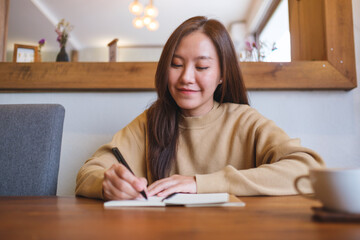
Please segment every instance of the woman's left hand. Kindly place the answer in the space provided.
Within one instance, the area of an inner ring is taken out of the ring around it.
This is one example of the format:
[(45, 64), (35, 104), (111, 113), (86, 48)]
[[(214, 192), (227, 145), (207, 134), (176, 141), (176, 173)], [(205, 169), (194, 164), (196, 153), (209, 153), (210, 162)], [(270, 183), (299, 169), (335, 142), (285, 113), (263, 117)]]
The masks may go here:
[(148, 188), (148, 196), (152, 196), (156, 195), (161, 197), (165, 197), (173, 193), (179, 192), (184, 193), (197, 193), (196, 180), (197, 179), (193, 176), (192, 176), (173, 175), (173, 176), (159, 180), (151, 184)]

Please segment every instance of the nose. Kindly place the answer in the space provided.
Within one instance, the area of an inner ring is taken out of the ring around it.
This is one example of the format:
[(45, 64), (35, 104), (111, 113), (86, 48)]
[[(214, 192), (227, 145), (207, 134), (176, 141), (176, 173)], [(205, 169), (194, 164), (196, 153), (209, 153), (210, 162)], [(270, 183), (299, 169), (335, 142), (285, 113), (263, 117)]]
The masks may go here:
[(185, 66), (183, 69), (183, 71), (181, 77), (181, 82), (184, 84), (191, 84), (195, 82), (195, 72), (193, 67), (191, 66)]

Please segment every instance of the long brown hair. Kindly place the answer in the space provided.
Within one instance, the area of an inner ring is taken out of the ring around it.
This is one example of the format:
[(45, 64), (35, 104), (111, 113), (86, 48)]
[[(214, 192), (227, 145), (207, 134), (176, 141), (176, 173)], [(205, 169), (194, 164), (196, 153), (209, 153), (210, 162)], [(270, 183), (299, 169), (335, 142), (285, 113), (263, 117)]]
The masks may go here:
[(232, 41), (225, 27), (219, 21), (200, 16), (191, 18), (182, 23), (171, 35), (165, 45), (159, 60), (155, 76), (155, 87), (157, 92), (158, 98), (149, 108), (147, 114), (147, 124), (148, 146), (147, 156), (149, 160), (149, 165), (152, 180), (155, 181), (168, 176), (174, 161), (177, 149), (177, 143), (179, 134), (178, 125), (178, 116), (180, 109), (171, 95), (168, 89), (168, 72), (175, 51), (182, 38), (195, 31), (200, 31), (208, 36), (212, 41), (217, 51), (220, 63), (221, 76), (223, 81), (216, 89), (214, 95), (214, 99), (221, 104), (227, 102), (243, 104), (248, 104), (248, 100), (247, 95), (239, 65)]

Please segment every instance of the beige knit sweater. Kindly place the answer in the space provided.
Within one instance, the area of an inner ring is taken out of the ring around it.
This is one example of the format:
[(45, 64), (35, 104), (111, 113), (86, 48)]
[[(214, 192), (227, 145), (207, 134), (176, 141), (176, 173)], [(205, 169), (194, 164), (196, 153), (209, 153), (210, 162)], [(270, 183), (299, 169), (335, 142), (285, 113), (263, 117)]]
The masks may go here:
[[(290, 139), (286, 133), (272, 122), (247, 105), (227, 103), (219, 105), (216, 101), (213, 109), (205, 115), (200, 117), (180, 117), (180, 133), (175, 163), (170, 174), (177, 174), (191, 176), (196, 176), (197, 193), (218, 192), (226, 192), (240, 196), (253, 195), (283, 195), (296, 194), (293, 184), (294, 179), (299, 175), (307, 174), (309, 169), (322, 166), (323, 162), (319, 155), (309, 149), (302, 147), (298, 139)], [(77, 177), (76, 194), (93, 198), (102, 198), (102, 183), (105, 170), (117, 161), (110, 149), (117, 146), (137, 177), (146, 177), (151, 185), (151, 178), (146, 157), (147, 144), (146, 129), (146, 110), (124, 128), (115, 134), (111, 142), (101, 147), (83, 166), (80, 170)], [(311, 192), (310, 186), (303, 186), (305, 192)]]

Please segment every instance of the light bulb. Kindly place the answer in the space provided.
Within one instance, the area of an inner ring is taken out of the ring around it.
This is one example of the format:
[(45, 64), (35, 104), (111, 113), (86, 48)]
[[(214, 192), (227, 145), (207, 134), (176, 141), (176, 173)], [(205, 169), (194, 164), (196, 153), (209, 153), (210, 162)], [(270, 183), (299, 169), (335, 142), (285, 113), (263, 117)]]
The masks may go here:
[(129, 10), (132, 14), (136, 15), (140, 15), (143, 11), (143, 5), (136, 0), (134, 0), (129, 6)]
[(149, 16), (144, 16), (143, 18), (143, 22), (145, 25), (149, 25), (152, 21), (152, 18)]
[(155, 8), (152, 4), (147, 6), (146, 7), (144, 12), (146, 13), (144, 14), (153, 18), (157, 17), (158, 15), (158, 11), (156, 7)]
[(150, 23), (150, 24), (147, 25), (147, 27), (150, 31), (154, 31), (158, 29), (159, 27), (159, 25), (158, 20), (157, 22), (154, 18)]
[(144, 25), (144, 23), (141, 17), (136, 17), (135, 19), (134, 17), (133, 23), (134, 27), (138, 28), (142, 28)]

